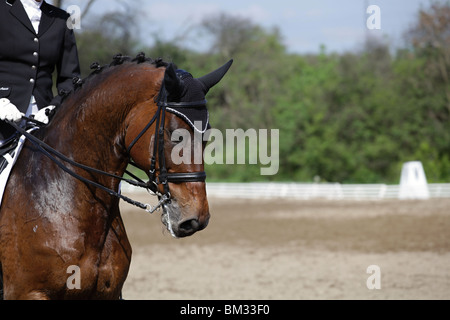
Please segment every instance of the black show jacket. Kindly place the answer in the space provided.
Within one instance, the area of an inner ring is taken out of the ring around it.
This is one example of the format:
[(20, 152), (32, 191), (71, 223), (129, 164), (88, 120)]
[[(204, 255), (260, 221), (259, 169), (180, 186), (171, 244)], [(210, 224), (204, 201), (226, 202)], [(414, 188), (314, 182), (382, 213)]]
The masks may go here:
[[(8, 98), (21, 112), (25, 113), (29, 105), (31, 96), (35, 97), (38, 107), (42, 108), (52, 104), (58, 105), (61, 98), (58, 94), (55, 98), (52, 90), (53, 84), (52, 75), (55, 69), (57, 70), (56, 83), (58, 93), (63, 91), (70, 92), (73, 88), (72, 78), (80, 76), (79, 62), (74, 33), (67, 26), (68, 13), (60, 9), (48, 4), (44, 1), (41, 6), (42, 13), (38, 33), (34, 29), (21, 2), (17, 0), (0, 0), (0, 98)], [(11, 134), (11, 127), (0, 120), (0, 140)]]

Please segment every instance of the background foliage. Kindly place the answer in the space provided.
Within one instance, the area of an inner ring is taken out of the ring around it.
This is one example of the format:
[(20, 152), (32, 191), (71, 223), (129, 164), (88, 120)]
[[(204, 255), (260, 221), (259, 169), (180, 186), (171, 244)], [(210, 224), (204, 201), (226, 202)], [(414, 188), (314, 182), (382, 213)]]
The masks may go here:
[(207, 53), (187, 50), (174, 39), (162, 39), (153, 34), (154, 46), (148, 47), (140, 43), (134, 17), (138, 11), (129, 6), (122, 12), (92, 17), (86, 27), (76, 33), (84, 77), (90, 72), (89, 66), (92, 62), (109, 63), (113, 55), (118, 52), (132, 56), (142, 51), (152, 58), (163, 57), (198, 77), (220, 66), (230, 58), (234, 58), (235, 62), (224, 80), (208, 94), (211, 124), (225, 132), (226, 128), (280, 129), (280, 170), (275, 176), (259, 176), (260, 165), (211, 165), (207, 168), (208, 180), (237, 181), (275, 180), (282, 181), (327, 181), (349, 183), (398, 183), (402, 162), (414, 160), (422, 161), (429, 182), (450, 182), (450, 3), (434, 2), (419, 12), (414, 27), (405, 31), (406, 46), (394, 51), (384, 42), (370, 37), (358, 51), (339, 54), (327, 52), (325, 45), (317, 55), (302, 55), (289, 53), (283, 42), (282, 36), (276, 28), (268, 30), (242, 17), (219, 14), (204, 20), (197, 28), (198, 36), (212, 43)]

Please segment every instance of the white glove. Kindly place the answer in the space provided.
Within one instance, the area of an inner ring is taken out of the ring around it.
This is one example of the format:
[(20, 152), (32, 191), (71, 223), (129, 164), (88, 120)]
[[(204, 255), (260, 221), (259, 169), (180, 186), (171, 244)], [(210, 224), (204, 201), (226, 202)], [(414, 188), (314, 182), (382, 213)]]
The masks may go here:
[(20, 121), (24, 115), (24, 114), (19, 111), (16, 106), (9, 101), (9, 99), (5, 98), (1, 98), (0, 101), (0, 120), (4, 121), (5, 120), (16, 122)]
[(49, 120), (48, 115), (55, 107), (54, 105), (51, 105), (41, 109), (34, 115), (34, 119), (45, 124), (48, 124)]

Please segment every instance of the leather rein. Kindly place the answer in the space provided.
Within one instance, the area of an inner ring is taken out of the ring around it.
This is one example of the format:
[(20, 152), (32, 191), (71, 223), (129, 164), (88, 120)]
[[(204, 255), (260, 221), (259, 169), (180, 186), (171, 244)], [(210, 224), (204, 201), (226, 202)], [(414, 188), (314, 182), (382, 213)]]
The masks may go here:
[[(144, 210), (149, 213), (153, 213), (166, 203), (170, 201), (171, 197), (168, 182), (174, 183), (189, 182), (205, 182), (207, 174), (203, 171), (180, 173), (169, 173), (166, 167), (164, 148), (164, 130), (166, 107), (185, 107), (202, 106), (206, 105), (206, 100), (195, 102), (181, 102), (175, 103), (167, 102), (167, 93), (163, 84), (159, 94), (156, 99), (158, 109), (153, 117), (127, 148), (128, 156), (133, 147), (151, 126), (156, 121), (155, 132), (155, 142), (150, 164), (151, 166), (148, 174), (149, 181), (145, 182), (127, 170), (125, 172), (135, 180), (125, 178), (75, 162), (39, 139), (17, 124), (11, 121), (6, 121), (11, 125), (20, 133), (28, 139), (45, 155), (64, 171), (79, 180), (94, 186), (108, 193)], [(150, 191), (155, 195), (158, 196), (159, 202), (154, 206), (133, 200), (121, 194), (98, 183), (83, 177), (67, 167), (63, 162), (66, 162), (84, 170), (121, 180), (135, 186), (144, 188)], [(31, 118), (24, 117), (22, 118), (37, 126), (41, 126), (46, 125)], [(159, 174), (156, 176), (156, 155), (158, 155), (159, 170)], [(141, 170), (134, 162), (130, 159), (129, 164)], [(163, 193), (158, 191), (158, 185), (163, 185)]]

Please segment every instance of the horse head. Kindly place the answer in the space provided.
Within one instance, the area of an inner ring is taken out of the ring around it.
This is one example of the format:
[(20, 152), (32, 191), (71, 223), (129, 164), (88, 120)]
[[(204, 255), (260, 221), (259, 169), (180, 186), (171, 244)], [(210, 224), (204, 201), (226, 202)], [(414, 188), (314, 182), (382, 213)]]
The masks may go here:
[[(205, 145), (200, 137), (200, 147), (198, 136), (202, 136), (209, 127), (209, 115), (207, 110), (205, 97), (209, 90), (221, 80), (232, 64), (232, 59), (226, 64), (214, 71), (200, 78), (195, 78), (187, 71), (177, 68), (172, 64), (168, 65), (161, 80), (160, 90), (155, 103), (158, 107), (154, 126), (147, 126), (150, 130), (155, 130), (153, 135), (147, 133), (142, 135), (140, 143), (130, 150), (130, 154), (138, 166), (144, 167), (154, 188), (154, 192), (158, 194), (163, 211), (161, 220), (174, 237), (185, 237), (205, 228), (209, 221), (210, 216), (206, 190), (203, 153)], [(173, 135), (177, 130), (185, 133), (181, 139), (173, 139)], [(179, 143), (190, 146), (180, 151), (174, 152)], [(187, 150), (191, 151), (189, 155), (183, 154), (182, 158), (186, 160), (180, 162), (178, 156)], [(201, 148), (201, 158), (194, 153)]]

